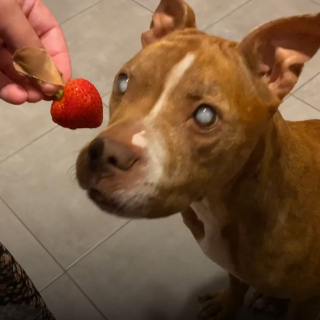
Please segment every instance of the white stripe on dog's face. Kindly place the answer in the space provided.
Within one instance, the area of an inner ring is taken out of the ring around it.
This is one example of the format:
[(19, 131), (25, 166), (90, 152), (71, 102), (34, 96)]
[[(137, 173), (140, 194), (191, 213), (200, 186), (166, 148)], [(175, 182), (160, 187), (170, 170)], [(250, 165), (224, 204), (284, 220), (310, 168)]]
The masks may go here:
[(196, 56), (194, 53), (188, 53), (182, 60), (172, 67), (165, 82), (163, 90), (158, 100), (149, 114), (144, 120), (144, 124), (147, 132), (145, 139), (147, 145), (145, 149), (149, 157), (149, 168), (146, 181), (155, 186), (158, 184), (163, 176), (164, 165), (167, 157), (167, 151), (166, 142), (161, 131), (159, 129), (157, 125), (157, 118), (161, 117), (161, 110), (166, 107), (171, 94), (182, 79), (186, 72), (194, 63)]
[(188, 53), (179, 63), (174, 66), (171, 70), (164, 86), (164, 89), (157, 102), (151, 111), (148, 118), (154, 119), (160, 112), (163, 107), (166, 103), (170, 94), (171, 94), (182, 78), (185, 73), (192, 65), (196, 57), (194, 53)]
[(158, 100), (153, 107), (148, 115), (143, 119), (143, 126), (145, 130), (136, 133), (132, 136), (131, 141), (132, 144), (144, 150), (146, 155), (148, 164), (147, 164), (144, 178), (137, 180), (135, 184), (131, 186), (130, 190), (118, 190), (117, 195), (125, 204), (129, 197), (135, 204), (139, 203), (143, 205), (144, 201), (150, 197), (154, 196), (157, 191), (157, 187), (161, 184), (161, 180), (165, 177), (164, 170), (168, 155), (166, 142), (161, 127), (161, 121), (157, 122), (162, 115), (161, 111), (167, 106), (171, 95), (177, 86), (182, 80), (186, 72), (194, 63), (196, 56), (194, 53), (187, 53), (178, 63), (174, 65), (167, 75), (162, 92)]

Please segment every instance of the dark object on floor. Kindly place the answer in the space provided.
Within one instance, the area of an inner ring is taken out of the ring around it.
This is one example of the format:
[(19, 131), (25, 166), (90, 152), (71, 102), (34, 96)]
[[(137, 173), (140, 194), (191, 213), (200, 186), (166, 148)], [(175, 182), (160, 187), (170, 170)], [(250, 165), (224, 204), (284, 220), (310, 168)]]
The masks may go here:
[(55, 320), (55, 318), (47, 307), (40, 294), (29, 277), (19, 264), (5, 247), (0, 242), (0, 320)]

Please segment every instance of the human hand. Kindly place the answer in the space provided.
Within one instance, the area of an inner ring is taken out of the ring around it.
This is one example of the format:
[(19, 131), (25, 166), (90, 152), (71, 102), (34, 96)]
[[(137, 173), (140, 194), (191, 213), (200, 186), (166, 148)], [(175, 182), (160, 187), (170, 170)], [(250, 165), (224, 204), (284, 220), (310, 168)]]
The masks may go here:
[(0, 99), (13, 104), (21, 104), (27, 102), (38, 102), (48, 96), (54, 95), (60, 88), (53, 85), (39, 82), (35, 85), (25, 76), (19, 75), (13, 67), (12, 54), (18, 49), (24, 47), (33, 47), (44, 48), (51, 56), (57, 68), (63, 75), (65, 82), (71, 79), (71, 65), (67, 47), (63, 33), (58, 23), (49, 10), (40, 0), (0, 0)]

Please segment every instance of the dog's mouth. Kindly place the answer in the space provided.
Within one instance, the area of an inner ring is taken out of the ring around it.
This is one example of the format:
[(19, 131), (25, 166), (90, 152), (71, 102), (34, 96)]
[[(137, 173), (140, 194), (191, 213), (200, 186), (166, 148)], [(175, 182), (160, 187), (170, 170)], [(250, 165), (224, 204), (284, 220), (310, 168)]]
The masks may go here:
[(90, 188), (87, 192), (88, 196), (98, 207), (104, 211), (107, 211), (108, 213), (121, 214), (121, 210), (122, 206), (116, 199), (107, 195), (99, 190), (92, 188)]

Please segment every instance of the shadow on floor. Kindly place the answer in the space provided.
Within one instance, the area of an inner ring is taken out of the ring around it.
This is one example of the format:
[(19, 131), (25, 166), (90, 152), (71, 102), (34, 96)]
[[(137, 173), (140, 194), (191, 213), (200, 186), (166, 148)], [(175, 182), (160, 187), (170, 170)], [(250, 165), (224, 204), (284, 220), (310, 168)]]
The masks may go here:
[[(180, 312), (176, 316), (176, 310), (174, 307), (174, 302), (178, 299), (165, 292), (164, 288), (160, 289), (160, 288), (157, 289), (159, 296), (162, 297), (162, 301), (158, 301), (157, 305), (152, 306), (146, 311), (144, 319), (161, 320), (197, 320), (196, 314), (197, 315), (199, 305), (198, 302), (198, 297), (205, 294), (209, 292), (213, 292), (220, 291), (228, 285), (228, 280), (226, 277), (222, 277), (219, 279), (214, 279), (211, 283), (207, 284), (201, 286), (189, 295), (184, 306)], [(279, 317), (273, 317), (268, 315), (260, 314), (251, 311), (244, 307), (239, 313), (235, 319), (236, 320), (284, 320), (285, 316)], [(161, 309), (165, 305), (169, 305), (173, 306), (172, 308)], [(163, 291), (160, 293), (159, 289)]]

